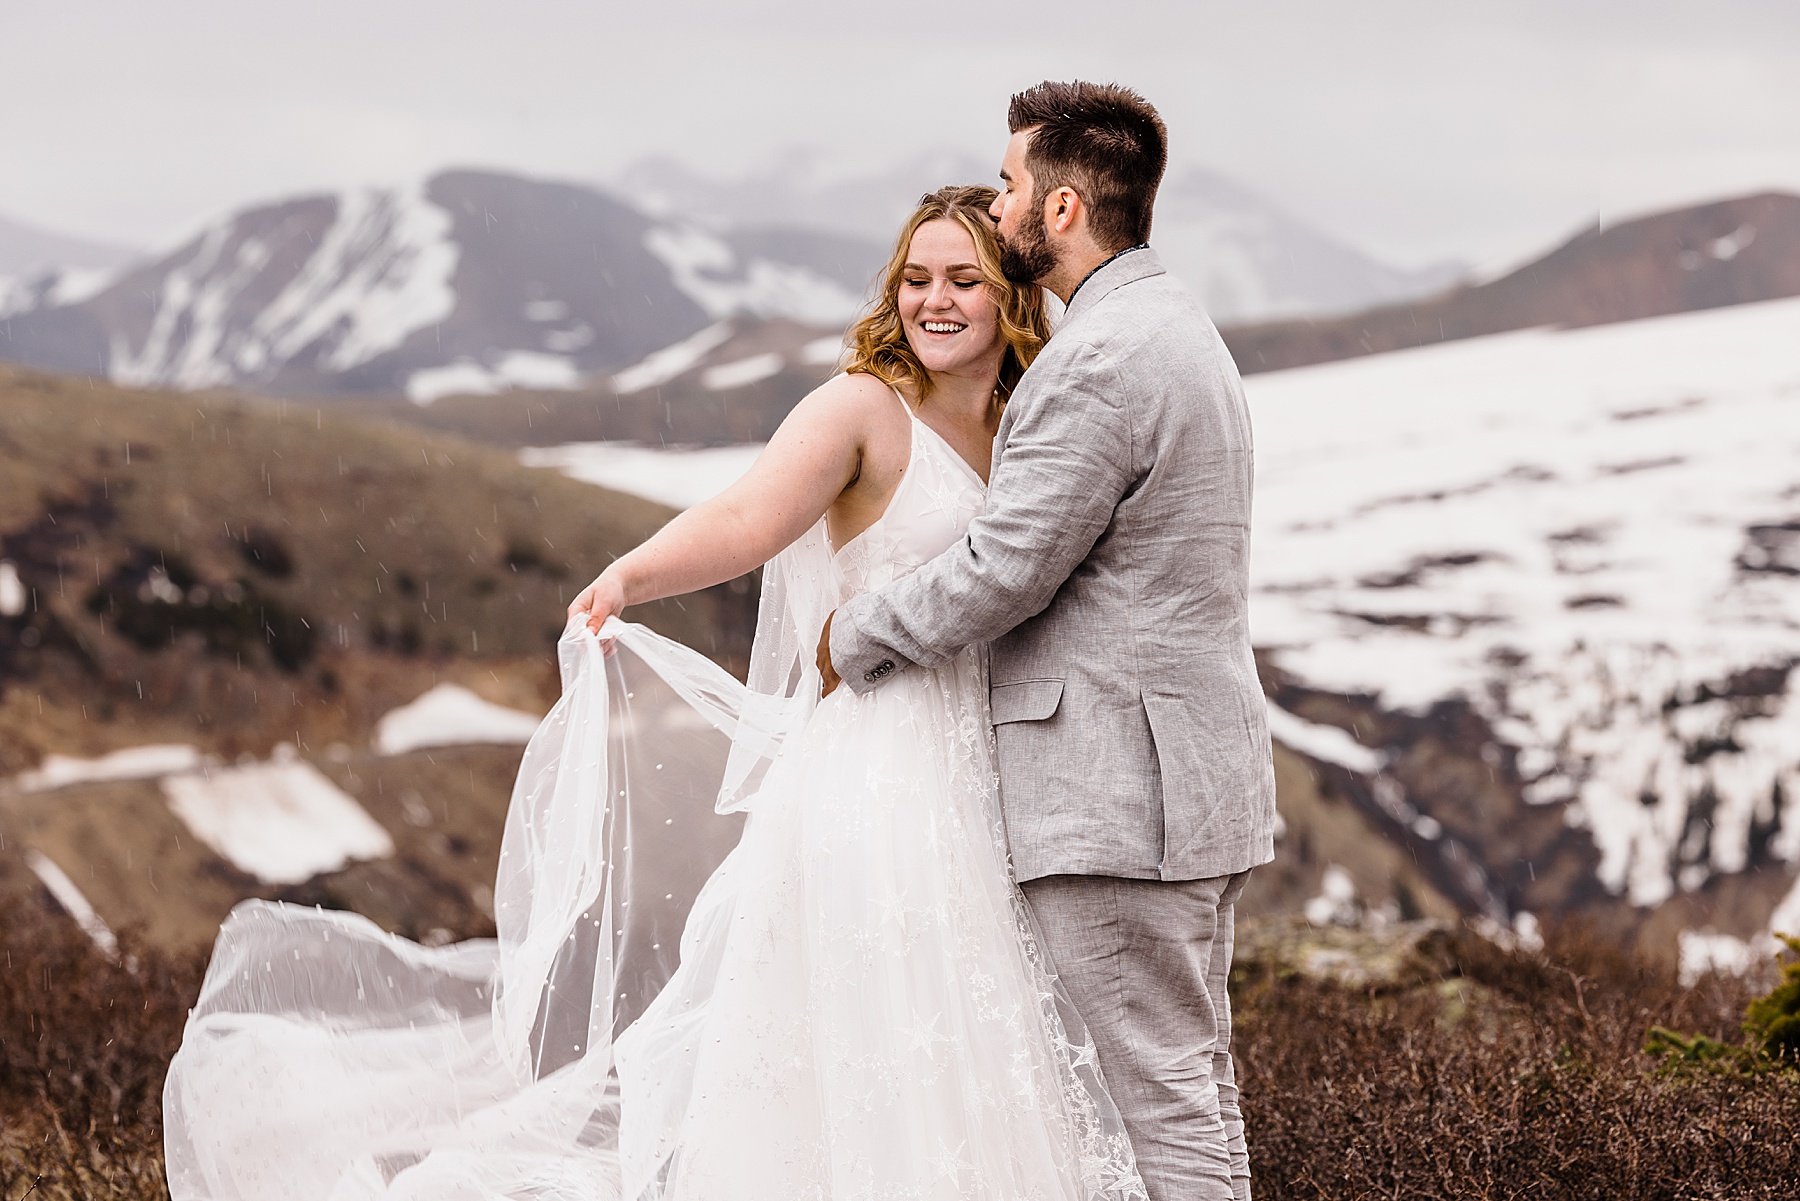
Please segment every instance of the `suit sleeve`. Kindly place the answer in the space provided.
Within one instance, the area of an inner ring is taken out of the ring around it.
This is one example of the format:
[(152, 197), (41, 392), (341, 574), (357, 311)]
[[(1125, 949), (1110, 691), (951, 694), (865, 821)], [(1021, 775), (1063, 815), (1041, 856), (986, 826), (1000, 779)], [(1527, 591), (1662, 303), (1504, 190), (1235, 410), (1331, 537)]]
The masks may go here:
[(853, 691), (868, 692), (905, 665), (936, 667), (968, 645), (989, 641), (1043, 610), (1100, 537), (1132, 482), (1132, 433), (1122, 391), (1100, 353), (1084, 343), (1010, 407), (1003, 445), (990, 482), (987, 507), (957, 544), (890, 585), (857, 597), (839, 609), (832, 623), (830, 653), (834, 667)]

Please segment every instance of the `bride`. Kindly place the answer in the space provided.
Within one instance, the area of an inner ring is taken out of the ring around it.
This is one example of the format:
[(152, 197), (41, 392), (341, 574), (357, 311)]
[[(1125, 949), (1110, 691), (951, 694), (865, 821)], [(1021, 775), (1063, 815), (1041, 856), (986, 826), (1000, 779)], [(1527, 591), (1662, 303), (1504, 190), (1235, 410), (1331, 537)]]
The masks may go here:
[[(806, 1201), (1095, 1201), (1144, 1197), (1124, 1129), (1100, 1079), (1093, 1048), (1039, 950), (1007, 861), (979, 650), (862, 696), (843, 688), (822, 699), (813, 651), (826, 616), (848, 597), (892, 580), (953, 544), (980, 509), (1000, 407), (1048, 334), (1039, 291), (1004, 281), (984, 187), (950, 187), (926, 196), (903, 228), (872, 312), (851, 330), (848, 368), (798, 404), (745, 478), (614, 563), (576, 598), (559, 648), (565, 693), (526, 748), (509, 812), (495, 889), (497, 938), (429, 949), (384, 933), (359, 916), (247, 901), (227, 919), (164, 1091), (169, 1184), (174, 1201), (283, 1200)], [(767, 563), (747, 687), (695, 653), (616, 617), (625, 606), (713, 585)]]

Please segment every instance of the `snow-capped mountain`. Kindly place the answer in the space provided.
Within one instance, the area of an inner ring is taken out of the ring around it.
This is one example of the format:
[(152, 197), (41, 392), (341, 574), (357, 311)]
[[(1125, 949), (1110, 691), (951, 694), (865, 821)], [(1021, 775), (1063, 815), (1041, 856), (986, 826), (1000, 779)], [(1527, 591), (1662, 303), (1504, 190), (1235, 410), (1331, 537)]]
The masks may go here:
[(279, 395), (399, 391), (422, 403), (451, 392), (495, 391), (508, 386), (565, 387), (630, 365), (723, 319), (741, 315), (842, 324), (860, 306), (866, 275), (838, 240), (773, 229), (740, 239), (673, 218), (655, 218), (596, 188), (477, 171), (446, 171), (416, 186), (308, 196), (245, 209), (212, 223), (176, 250), (124, 273), (96, 294), (71, 303), (49, 294), (13, 313), (0, 332), (0, 357), (53, 370), (100, 374), (127, 384), (183, 387), (240, 386)]
[[(1354, 310), (1440, 291), (1460, 279), (1463, 269), (1454, 263), (1415, 272), (1388, 267), (1297, 218), (1267, 198), (1212, 171), (1192, 168), (1171, 172), (1159, 195), (1152, 240), (1170, 267), (1200, 295), (1217, 322), (1224, 323)], [(735, 179), (711, 178), (669, 158), (640, 160), (616, 176), (611, 184), (654, 210), (682, 214), (721, 229), (750, 230), (780, 220), (859, 237), (873, 247), (872, 272), (918, 195), (949, 183), (996, 182), (997, 163), (947, 151), (919, 156), (876, 173), (839, 172), (818, 152), (791, 147), (767, 166)]]

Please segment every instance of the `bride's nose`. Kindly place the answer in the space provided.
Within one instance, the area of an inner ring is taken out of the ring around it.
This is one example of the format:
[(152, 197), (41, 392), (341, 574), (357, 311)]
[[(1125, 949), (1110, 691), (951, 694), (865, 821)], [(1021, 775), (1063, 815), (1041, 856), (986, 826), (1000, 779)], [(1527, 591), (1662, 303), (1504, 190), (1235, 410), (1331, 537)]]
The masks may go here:
[(950, 286), (947, 280), (937, 280), (932, 282), (927, 294), (926, 307), (932, 309), (946, 309), (950, 307)]

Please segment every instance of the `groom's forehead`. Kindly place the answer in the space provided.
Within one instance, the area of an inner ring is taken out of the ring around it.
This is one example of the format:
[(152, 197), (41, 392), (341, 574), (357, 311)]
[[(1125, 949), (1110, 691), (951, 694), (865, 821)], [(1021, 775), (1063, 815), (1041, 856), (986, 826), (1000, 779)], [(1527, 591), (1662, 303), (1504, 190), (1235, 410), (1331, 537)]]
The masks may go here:
[(1026, 155), (1032, 130), (1020, 130), (1012, 135), (1005, 150), (1000, 175), (1008, 179), (1027, 172)]

